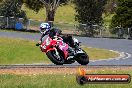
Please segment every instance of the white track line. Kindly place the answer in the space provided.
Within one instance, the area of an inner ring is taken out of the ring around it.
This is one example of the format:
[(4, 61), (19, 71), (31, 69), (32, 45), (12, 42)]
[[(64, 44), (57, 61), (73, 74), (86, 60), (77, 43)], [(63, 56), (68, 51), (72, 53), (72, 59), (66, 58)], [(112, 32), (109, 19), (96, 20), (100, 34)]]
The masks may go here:
[(132, 55), (128, 53), (126, 53), (127, 55), (127, 57), (121, 59), (126, 59), (131, 57)]
[(115, 53), (118, 53), (119, 55), (119, 57), (111, 58), (105, 59), (95, 60), (91, 60), (92, 62), (101, 61), (107, 61), (114, 60), (127, 59), (131, 57), (132, 55), (128, 53), (116, 51), (114, 50), (108, 50)]

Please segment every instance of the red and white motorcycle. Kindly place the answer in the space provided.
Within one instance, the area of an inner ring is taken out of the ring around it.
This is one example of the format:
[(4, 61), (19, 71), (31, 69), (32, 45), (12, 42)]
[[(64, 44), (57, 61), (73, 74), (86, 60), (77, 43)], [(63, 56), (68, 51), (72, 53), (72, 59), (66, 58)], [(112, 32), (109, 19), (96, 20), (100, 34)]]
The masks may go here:
[[(70, 64), (75, 62), (76, 60), (79, 64), (83, 65), (87, 65), (89, 62), (89, 57), (84, 50), (80, 48), (80, 44), (77, 39), (74, 38), (74, 41), (77, 48), (75, 49), (72, 48), (71, 50), (71, 48), (68, 44), (64, 43), (62, 38), (60, 37), (56, 37), (55, 39), (49, 38), (51, 37), (47, 35), (42, 39), (42, 41), (43, 39), (42, 44), (39, 44), (40, 46), (41, 51), (46, 53), (47, 57), (55, 64), (57, 65)], [(38, 44), (37, 45), (38, 47)]]

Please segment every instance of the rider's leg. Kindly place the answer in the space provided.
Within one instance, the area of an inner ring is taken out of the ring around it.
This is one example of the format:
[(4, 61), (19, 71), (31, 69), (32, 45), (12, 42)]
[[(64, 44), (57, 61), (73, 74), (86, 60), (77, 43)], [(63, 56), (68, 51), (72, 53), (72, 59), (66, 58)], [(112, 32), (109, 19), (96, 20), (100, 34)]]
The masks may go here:
[(67, 36), (62, 36), (63, 42), (67, 43), (68, 45), (68, 40)]
[(70, 47), (74, 48), (74, 41), (72, 37), (73, 36), (62, 36), (64, 42), (68, 44)]

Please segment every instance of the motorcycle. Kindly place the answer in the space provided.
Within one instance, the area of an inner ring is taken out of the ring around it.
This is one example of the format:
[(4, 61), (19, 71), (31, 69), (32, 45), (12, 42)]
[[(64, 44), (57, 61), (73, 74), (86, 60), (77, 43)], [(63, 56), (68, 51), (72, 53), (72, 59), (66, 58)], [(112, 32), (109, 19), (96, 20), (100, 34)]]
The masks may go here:
[(74, 38), (75, 45), (76, 47), (75, 49), (71, 48), (68, 44), (64, 43), (62, 38), (61, 37), (57, 37), (53, 39), (49, 37), (51, 36), (47, 35), (42, 39), (42, 43), (38, 45), (37, 43), (36, 46), (40, 46), (41, 51), (46, 53), (47, 57), (55, 64), (57, 65), (70, 64), (74, 63), (76, 60), (79, 64), (83, 65), (87, 65), (89, 62), (89, 57), (84, 50), (80, 48), (80, 44), (77, 39)]

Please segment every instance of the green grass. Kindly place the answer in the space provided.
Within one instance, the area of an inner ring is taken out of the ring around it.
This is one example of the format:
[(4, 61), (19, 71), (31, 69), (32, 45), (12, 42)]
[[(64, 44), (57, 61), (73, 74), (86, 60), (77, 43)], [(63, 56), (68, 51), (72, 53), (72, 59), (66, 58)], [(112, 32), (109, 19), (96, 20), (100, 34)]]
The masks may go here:
[[(34, 63), (46, 63), (50, 62), (51, 63), (45, 54), (46, 53), (42, 53), (39, 47), (37, 47), (34, 45), (38, 42), (26, 40), (20, 39), (6, 38), (0, 37), (0, 64), (26, 64), (31, 63), (29, 64)], [(90, 60), (97, 59), (104, 59), (118, 56), (118, 54), (111, 52), (107, 50), (100, 49), (90, 48), (84, 48), (86, 52), (87, 52), (90, 57)]]
[(92, 60), (98, 60), (103, 59), (114, 58), (119, 56), (119, 54), (115, 53), (105, 49), (93, 48), (84, 48), (84, 49), (88, 54), (91, 59), (92, 57)]
[(112, 16), (113, 18), (114, 14), (105, 15), (104, 13), (103, 16), (102, 15), (104, 23), (107, 28), (109, 28), (110, 24), (112, 20)]
[(50, 61), (46, 58), (45, 54), (40, 51), (39, 47), (37, 47), (35, 46), (35, 42), (26, 40), (19, 39), (7, 38), (0, 38), (0, 64), (15, 64), (30, 63), (37, 63), (48, 62)]
[[(82, 86), (78, 84), (77, 85), (76, 79), (76, 75), (74, 74), (75, 75), (71, 74), (73, 75), (66, 74), (68, 75), (64, 74), (56, 74), (52, 75), (48, 74), (38, 75), (20, 75), (6, 74), (2, 75), (1, 73), (0, 78), (0, 88), (132, 88), (132, 82), (129, 84), (86, 84)], [(132, 75), (132, 70), (131, 68), (128, 72), (128, 70), (123, 70), (119, 69), (118, 71), (108, 70), (106, 70), (96, 71), (96, 74), (100, 73), (103, 74), (121, 74), (125, 73), (123, 74), (128, 74)]]

